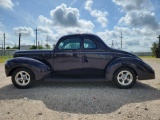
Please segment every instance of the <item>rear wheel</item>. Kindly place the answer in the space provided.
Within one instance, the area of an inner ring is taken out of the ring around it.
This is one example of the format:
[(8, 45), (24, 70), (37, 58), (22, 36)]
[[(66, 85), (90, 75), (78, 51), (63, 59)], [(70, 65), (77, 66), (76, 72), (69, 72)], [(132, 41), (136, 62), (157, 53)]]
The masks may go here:
[(26, 68), (18, 68), (15, 70), (14, 71), (12, 75), (12, 82), (14, 85), (15, 86), (18, 88), (24, 89), (27, 88), (31, 87), (32, 84), (34, 79), (34, 75), (33, 75), (32, 71)]
[(117, 70), (114, 74), (114, 81), (117, 87), (122, 88), (131, 88), (136, 82), (136, 77), (135, 73), (132, 69), (124, 67), (125, 68), (121, 68)]

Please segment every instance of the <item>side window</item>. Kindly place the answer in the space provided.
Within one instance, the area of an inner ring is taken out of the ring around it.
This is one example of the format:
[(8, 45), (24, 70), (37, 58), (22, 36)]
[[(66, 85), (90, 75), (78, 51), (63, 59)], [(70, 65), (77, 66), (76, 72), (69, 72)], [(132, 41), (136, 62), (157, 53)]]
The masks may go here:
[(74, 50), (79, 49), (80, 49), (80, 40), (77, 38), (71, 38), (63, 40), (59, 43), (58, 48), (58, 49), (63, 50), (76, 49)]
[(88, 39), (84, 39), (84, 48), (87, 49), (94, 49), (98, 47), (96, 45), (92, 40)]

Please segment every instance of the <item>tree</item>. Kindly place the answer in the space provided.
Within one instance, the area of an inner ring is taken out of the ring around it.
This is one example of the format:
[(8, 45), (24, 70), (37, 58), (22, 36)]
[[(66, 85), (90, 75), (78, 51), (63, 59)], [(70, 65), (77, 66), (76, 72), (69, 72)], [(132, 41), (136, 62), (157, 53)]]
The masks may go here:
[(158, 43), (154, 42), (152, 45), (151, 49), (152, 53), (152, 56), (156, 56), (157, 58), (158, 53), (157, 49), (158, 51)]
[(11, 49), (8, 45), (6, 48), (7, 49)]
[(38, 49), (44, 49), (42, 45), (40, 45), (39, 44)]
[(37, 46), (33, 45), (29, 48), (32, 49), (36, 49), (36, 47)]
[(12, 49), (17, 49), (19, 48), (15, 45)]
[[(33, 45), (29, 48), (32, 49), (36, 49), (36, 47), (37, 46)], [(39, 44), (38, 49), (44, 49), (42, 45), (40, 45)]]
[(52, 48), (49, 46), (51, 45), (46, 44), (45, 47), (48, 49)]

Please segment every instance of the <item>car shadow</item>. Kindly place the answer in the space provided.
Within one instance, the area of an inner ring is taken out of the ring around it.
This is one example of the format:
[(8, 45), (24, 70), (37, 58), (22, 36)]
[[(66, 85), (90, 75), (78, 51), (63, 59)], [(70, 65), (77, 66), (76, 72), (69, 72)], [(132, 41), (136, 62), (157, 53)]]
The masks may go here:
[(102, 83), (63, 83), (43, 82), (39, 82), (33, 87), (29, 89), (19, 89), (15, 88), (12, 84), (0, 88), (0, 100), (7, 100), (22, 99), (27, 98), (33, 100), (40, 100), (45, 104), (47, 108), (55, 111), (59, 111), (72, 113), (91, 114), (95, 114), (97, 113), (104, 114), (113, 112), (120, 108), (121, 106), (132, 103), (139, 103), (147, 101), (158, 100), (160, 99), (160, 91), (148, 85), (138, 82), (137, 83), (133, 88), (129, 89), (120, 89), (116, 88), (114, 84), (112, 82)]

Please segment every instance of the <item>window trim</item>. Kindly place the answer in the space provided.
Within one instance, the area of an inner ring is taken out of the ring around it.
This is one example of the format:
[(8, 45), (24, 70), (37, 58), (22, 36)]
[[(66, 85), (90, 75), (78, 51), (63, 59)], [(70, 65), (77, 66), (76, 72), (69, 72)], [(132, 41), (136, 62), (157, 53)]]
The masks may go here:
[[(89, 38), (84, 38), (83, 41), (83, 45), (82, 45), (84, 50), (93, 50), (98, 48), (97, 44), (93, 39)], [(85, 39), (88, 39), (92, 41), (96, 46), (96, 48), (86, 48), (84, 47), (84, 43)]]
[[(65, 38), (59, 41), (57, 45), (57, 50), (62, 51), (66, 51), (73, 50), (74, 51), (82, 49), (81, 48), (81, 39), (77, 37), (68, 37), (70, 38)], [(59, 46), (61, 42), (67, 40), (68, 39), (78, 39), (80, 44), (80, 47), (77, 49), (59, 49)]]

